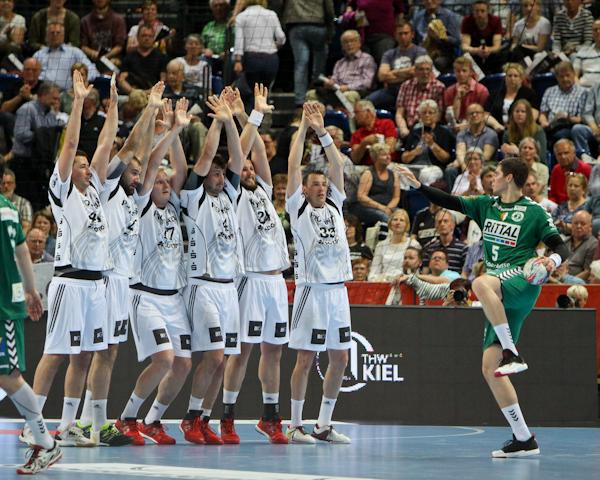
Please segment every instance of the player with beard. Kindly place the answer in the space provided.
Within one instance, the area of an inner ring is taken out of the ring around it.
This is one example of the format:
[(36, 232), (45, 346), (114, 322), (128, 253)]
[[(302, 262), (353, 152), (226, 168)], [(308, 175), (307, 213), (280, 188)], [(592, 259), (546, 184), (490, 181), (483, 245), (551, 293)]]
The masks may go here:
[[(160, 420), (163, 414), (179, 392), (191, 368), (191, 353), (190, 330), (184, 305), (180, 291), (186, 284), (183, 240), (179, 220), (180, 207), (179, 193), (185, 181), (187, 166), (179, 134), (189, 123), (190, 117), (187, 113), (188, 102), (185, 98), (177, 102), (174, 116), (169, 100), (163, 100), (162, 121), (168, 132), (152, 151), (142, 185), (132, 194), (139, 210), (139, 234), (134, 259), (134, 274), (130, 283), (130, 324), (140, 362), (151, 356), (151, 361), (138, 378), (134, 389), (116, 425), (121, 432), (132, 438), (135, 445), (144, 445), (144, 437), (158, 444), (175, 444), (175, 439), (167, 434)], [(143, 422), (137, 422), (139, 408), (157, 386), (159, 391)], [(170, 177), (160, 165), (168, 149), (173, 173)], [(147, 129), (154, 131), (156, 108), (156, 102), (152, 101), (153, 114)]]
[[(331, 419), (348, 360), (348, 352), (351, 342), (351, 324), (348, 294), (344, 282), (352, 279), (350, 256), (342, 213), (342, 206), (345, 199), (342, 157), (324, 126), (323, 118), (316, 103), (305, 103), (301, 122), (289, 155), (287, 197), (286, 208), (290, 216), (296, 251), (294, 262), (296, 286), (290, 332), (289, 346), (297, 351), (297, 357), (291, 380), (291, 423), (286, 433), (290, 443), (314, 443), (318, 440), (334, 443), (350, 443), (350, 439), (332, 428)], [(317, 353), (327, 351), (329, 362), (323, 384), (323, 396), (318, 419), (311, 436), (303, 430), (302, 413), (309, 375)], [(302, 175), (300, 168), (306, 135), (309, 128), (315, 131), (324, 150), (329, 164), (329, 178), (321, 171), (307, 171)]]
[[(182, 212), (189, 238), (188, 261), (188, 285), (184, 293), (190, 323), (192, 327), (192, 350), (204, 352), (194, 374), (189, 407), (180, 427), (187, 441), (200, 444), (222, 444), (223, 440), (209, 427), (211, 405), (203, 405), (204, 396), (214, 399), (222, 382), (225, 365), (225, 355), (239, 355), (239, 308), (234, 279), (244, 273), (243, 248), (236, 213), (238, 190), (243, 159), (239, 136), (232, 113), (224, 99), (211, 95), (206, 104), (215, 113), (209, 114), (213, 119), (203, 151), (188, 178), (182, 194)], [(222, 128), (225, 128), (230, 159), (229, 164), (216, 154)]]

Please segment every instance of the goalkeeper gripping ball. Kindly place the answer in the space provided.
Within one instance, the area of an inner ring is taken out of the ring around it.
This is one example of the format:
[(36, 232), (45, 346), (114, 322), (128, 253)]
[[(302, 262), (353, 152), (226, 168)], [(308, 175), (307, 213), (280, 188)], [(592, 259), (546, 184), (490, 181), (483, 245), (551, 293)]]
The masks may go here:
[(529, 259), (526, 263), (523, 268), (523, 275), (527, 282), (533, 285), (541, 285), (545, 283), (548, 279), (550, 275), (546, 267), (542, 262), (542, 257), (535, 257)]

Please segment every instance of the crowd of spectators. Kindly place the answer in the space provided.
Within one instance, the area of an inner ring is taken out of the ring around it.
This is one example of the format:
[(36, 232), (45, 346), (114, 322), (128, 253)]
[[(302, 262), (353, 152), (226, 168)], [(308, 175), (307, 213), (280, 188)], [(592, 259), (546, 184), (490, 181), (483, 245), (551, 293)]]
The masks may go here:
[[(91, 158), (105, 119), (103, 82), (116, 74), (122, 114), (119, 136), (125, 138), (145, 104), (148, 90), (159, 80), (166, 82), (165, 97), (174, 101), (187, 97), (194, 118), (181, 137), (190, 164), (200, 155), (210, 121), (203, 113), (203, 103), (218, 79), (234, 82), (248, 111), (252, 102), (252, 87), (256, 81), (272, 87), (279, 72), (285, 43), (293, 64), (293, 102), (296, 108), (306, 101), (319, 101), (331, 135), (345, 157), (346, 223), (356, 281), (372, 281), (449, 284), (459, 277), (469, 280), (483, 272), (481, 230), (464, 216), (429, 205), (421, 195), (403, 185), (394, 166), (405, 165), (418, 174), (422, 182), (458, 195), (490, 195), (496, 164), (505, 156), (520, 156), (531, 167), (524, 193), (545, 207), (572, 250), (572, 259), (553, 275), (551, 282), (576, 284), (595, 281), (593, 261), (600, 261), (600, 92), (600, 2), (523, 0), (519, 1), (365, 0), (288, 0), (282, 3), (263, 0), (208, 0), (212, 18), (184, 38), (162, 21), (156, 0), (143, 0), (135, 22), (112, 6), (110, 0), (93, 0), (90, 11), (80, 17), (66, 6), (66, 0), (48, 0), (48, 5), (27, 18), (19, 13), (17, 1), (0, 1), (0, 67), (4, 76), (0, 109), (0, 149), (7, 166), (0, 191), (18, 207), (34, 262), (51, 260), (55, 243), (53, 219), (47, 210), (47, 183), (70, 109), (72, 71), (79, 70), (94, 86), (84, 106), (80, 146)], [(285, 209), (287, 157), (300, 120), (298, 109), (285, 126), (261, 131), (273, 175), (275, 204), (293, 252), (289, 222)], [(327, 169), (327, 163), (318, 139), (308, 137), (303, 162), (307, 169)]]

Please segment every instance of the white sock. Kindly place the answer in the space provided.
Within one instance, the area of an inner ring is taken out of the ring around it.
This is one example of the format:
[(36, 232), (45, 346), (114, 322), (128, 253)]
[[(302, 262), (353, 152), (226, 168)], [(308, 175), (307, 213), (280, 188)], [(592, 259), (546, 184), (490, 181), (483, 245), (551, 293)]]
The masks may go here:
[(239, 396), (239, 391), (230, 391), (223, 389), (223, 404), (235, 404), (237, 400), (238, 394)]
[(199, 398), (192, 396), (190, 396), (188, 411), (194, 410), (198, 411), (202, 410), (202, 408), (203, 398)]
[(58, 431), (62, 432), (70, 426), (75, 420), (80, 402), (80, 398), (76, 398), (64, 397), (63, 403), (63, 407), (60, 425), (59, 424)]
[(92, 430), (98, 432), (107, 422), (107, 399), (103, 399), (99, 400), (91, 400), (92, 408)]
[(133, 392), (130, 397), (121, 416), (121, 420), (125, 420), (127, 418), (137, 418), (139, 409), (145, 400), (144, 398), (140, 398)]
[(302, 415), (304, 400), (297, 400), (291, 399), (291, 427), (297, 427), (302, 426)]
[(526, 424), (522, 413), (519, 404), (515, 403), (501, 409), (511, 428), (517, 440), (521, 441), (525, 441), (529, 439), (532, 435)]
[(18, 411), (25, 419), (31, 430), (35, 444), (46, 449), (51, 449), (54, 445), (54, 439), (50, 436), (40, 412), (39, 402), (30, 386), (25, 383), (10, 397)]
[(148, 425), (156, 421), (160, 421), (164, 413), (169, 405), (164, 405), (159, 402), (155, 399), (149, 411), (144, 420), (144, 424)]
[(206, 417), (210, 419), (212, 411), (212, 409), (202, 409), (202, 417)]
[(503, 350), (507, 349), (512, 351), (516, 355), (518, 355), (518, 352), (514, 343), (510, 329), (508, 323), (505, 323), (500, 325), (494, 326), (494, 330), (502, 346)]
[(262, 392), (263, 404), (275, 404), (279, 403), (279, 393), (272, 393)]
[(41, 412), (42, 412), (46, 402), (48, 396), (36, 394), (35, 395), (37, 399), (40, 411)]
[(92, 394), (91, 390), (86, 390), (85, 394), (84, 403), (82, 408), (82, 412), (80, 418), (80, 423), (84, 426), (89, 426), (92, 422)]
[(318, 418), (317, 425), (322, 428), (330, 425), (331, 423), (333, 411), (334, 410), (337, 399), (330, 399), (323, 396), (321, 404)]

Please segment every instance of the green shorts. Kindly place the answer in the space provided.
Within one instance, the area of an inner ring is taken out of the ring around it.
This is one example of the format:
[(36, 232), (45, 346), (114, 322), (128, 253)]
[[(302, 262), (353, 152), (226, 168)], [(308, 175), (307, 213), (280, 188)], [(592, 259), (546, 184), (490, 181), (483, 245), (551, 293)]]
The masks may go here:
[(24, 320), (5, 320), (0, 322), (0, 375), (8, 375), (18, 368), (21, 372), (25, 372), (25, 356), (24, 333)]
[[(515, 345), (518, 341), (521, 330), (525, 320), (533, 308), (541, 291), (541, 286), (533, 285), (527, 282), (520, 272), (512, 275), (508, 272), (501, 272), (497, 273), (488, 273), (501, 279), (501, 283), (502, 301), (508, 321), (509, 326)], [(486, 349), (495, 343), (499, 343), (494, 329), (490, 323), (486, 320), (483, 339), (483, 349)]]

